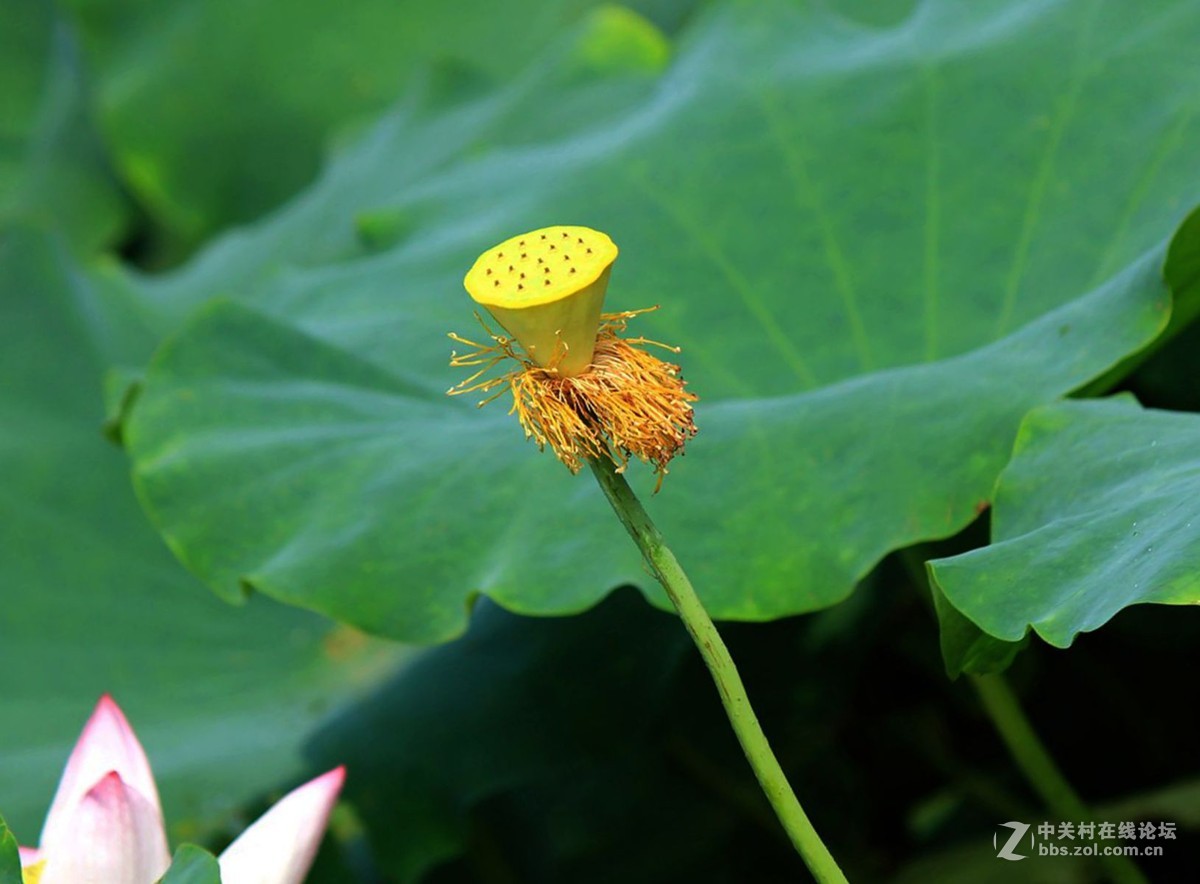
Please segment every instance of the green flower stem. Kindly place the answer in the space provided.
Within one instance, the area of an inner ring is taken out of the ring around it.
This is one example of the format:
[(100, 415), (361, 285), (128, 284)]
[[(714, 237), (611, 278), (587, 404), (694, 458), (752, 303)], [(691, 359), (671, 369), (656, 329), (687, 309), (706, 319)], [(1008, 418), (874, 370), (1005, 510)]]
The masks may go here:
[[(971, 675), (971, 680), (983, 705), (1025, 778), (1050, 810), (1061, 819), (1077, 822), (1095, 821), (1094, 815), (1066, 779), (1025, 715), (1006, 680), (1000, 675)], [(1110, 879), (1118, 884), (1147, 884), (1146, 877), (1132, 860), (1123, 856), (1100, 856)]]
[(727, 648), (682, 568), (623, 476), (606, 459), (588, 461), (591, 468), (611, 505), (642, 553), (644, 559), (672, 601), (711, 673), (732, 726), (762, 788), (787, 834), (816, 880), (822, 884), (847, 880), (812, 825), (791, 788), (771, 748), (751, 706), (743, 684)]

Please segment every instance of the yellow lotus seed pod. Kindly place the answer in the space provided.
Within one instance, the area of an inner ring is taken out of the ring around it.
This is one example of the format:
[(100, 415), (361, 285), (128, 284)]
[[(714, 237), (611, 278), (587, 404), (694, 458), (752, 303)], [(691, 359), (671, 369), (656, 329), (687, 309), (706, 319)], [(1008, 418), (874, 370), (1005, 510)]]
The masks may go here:
[(592, 361), (602, 306), (613, 262), (619, 251), (607, 234), (582, 226), (551, 226), (511, 238), (482, 253), (465, 277), (464, 286), (472, 298), (484, 307), (518, 341), (532, 360), (566, 378), (585, 372)]

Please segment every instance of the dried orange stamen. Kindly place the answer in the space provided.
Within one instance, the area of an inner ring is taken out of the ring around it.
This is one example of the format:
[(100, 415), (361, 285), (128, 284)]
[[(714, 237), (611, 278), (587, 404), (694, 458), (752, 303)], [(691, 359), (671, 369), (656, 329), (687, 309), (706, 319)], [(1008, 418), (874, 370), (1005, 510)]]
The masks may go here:
[[(642, 338), (627, 340), (618, 336), (630, 319), (646, 310), (603, 315), (591, 362), (585, 371), (565, 378), (552, 367), (537, 366), (510, 338), (494, 334), (478, 316), (493, 344), (483, 345), (451, 333), (451, 339), (474, 348), (469, 352), (453, 355), (451, 364), (460, 367), (480, 367), (474, 374), (448, 391), (452, 396), (475, 392), (486, 394), (480, 405), (494, 400), (508, 388), (513, 393), (511, 413), (515, 413), (526, 434), (543, 449), (547, 444), (570, 470), (576, 473), (587, 459), (609, 456), (623, 470), (632, 456), (654, 466), (661, 482), (671, 458), (682, 452), (687, 439), (696, 434), (691, 403), (698, 398), (686, 389), (678, 367), (659, 359), (634, 344), (651, 344), (677, 353), (679, 349)], [(483, 377), (507, 358), (516, 361), (517, 367), (500, 376)]]

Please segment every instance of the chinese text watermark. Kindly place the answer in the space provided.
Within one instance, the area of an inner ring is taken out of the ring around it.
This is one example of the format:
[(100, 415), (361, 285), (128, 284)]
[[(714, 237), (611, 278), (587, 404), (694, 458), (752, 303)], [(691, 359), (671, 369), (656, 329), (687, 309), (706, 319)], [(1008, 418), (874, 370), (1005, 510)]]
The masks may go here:
[(1162, 856), (1164, 848), (1161, 842), (1177, 839), (1176, 824), (1172, 822), (1131, 821), (1117, 822), (1082, 821), (1042, 822), (1036, 825), (1018, 821), (1010, 821), (1000, 825), (993, 837), (993, 845), (997, 857), (1009, 861), (1019, 861), (1031, 856)]

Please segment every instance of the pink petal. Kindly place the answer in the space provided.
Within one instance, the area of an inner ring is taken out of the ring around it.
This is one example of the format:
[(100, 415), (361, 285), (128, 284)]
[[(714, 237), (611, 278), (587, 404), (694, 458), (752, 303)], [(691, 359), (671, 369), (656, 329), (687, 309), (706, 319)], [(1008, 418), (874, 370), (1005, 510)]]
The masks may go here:
[(59, 835), (53, 850), (41, 850), (46, 862), (40, 884), (154, 884), (171, 864), (159, 809), (137, 790), (126, 784), (118, 772), (112, 771), (100, 779), (62, 819)]
[(300, 884), (309, 870), (324, 833), (330, 813), (342, 788), (345, 776), (345, 767), (339, 767), (294, 790), (277, 803), (222, 853), (219, 859), (223, 884)]
[(33, 864), (42, 859), (40, 851), (32, 848), (18, 847), (20, 862), (23, 868)]
[(110, 696), (105, 695), (99, 701), (74, 748), (65, 768), (42, 831), (40, 845), (43, 852), (53, 853), (61, 842), (63, 828), (78, 802), (109, 772), (116, 771), (126, 787), (139, 793), (150, 805), (157, 816), (159, 829), (163, 828), (161, 806), (149, 763), (141, 745), (121, 710)]

